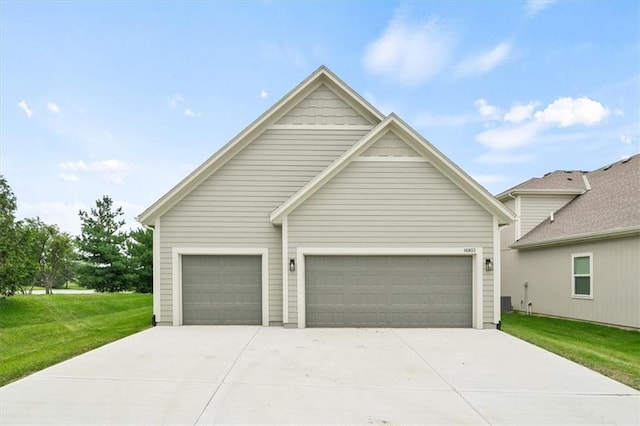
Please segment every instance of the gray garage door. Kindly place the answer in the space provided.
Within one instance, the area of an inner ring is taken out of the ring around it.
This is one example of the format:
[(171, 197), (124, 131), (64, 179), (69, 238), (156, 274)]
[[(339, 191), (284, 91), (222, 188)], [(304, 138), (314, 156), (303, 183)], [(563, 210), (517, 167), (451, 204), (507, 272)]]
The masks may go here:
[(262, 280), (261, 265), (261, 256), (194, 255), (183, 255), (182, 260), (182, 283), (183, 323), (188, 324), (216, 325), (220, 324), (233, 325), (262, 324), (261, 284)]
[(306, 256), (305, 260), (306, 278), (305, 282), (307, 326), (344, 327), (472, 327), (472, 259), (468, 256)]

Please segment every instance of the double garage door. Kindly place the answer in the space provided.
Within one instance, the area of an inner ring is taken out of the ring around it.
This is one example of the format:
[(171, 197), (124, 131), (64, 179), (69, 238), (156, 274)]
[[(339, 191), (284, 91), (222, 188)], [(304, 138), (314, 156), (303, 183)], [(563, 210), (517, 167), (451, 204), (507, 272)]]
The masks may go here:
[[(305, 256), (305, 272), (306, 325), (320, 327), (470, 327), (472, 322), (472, 259), (467, 256)], [(262, 276), (260, 256), (182, 255), (183, 324), (261, 324), (262, 312), (261, 288)]]
[(333, 327), (472, 327), (472, 261), (470, 256), (307, 256), (305, 260), (306, 276), (306, 326)]

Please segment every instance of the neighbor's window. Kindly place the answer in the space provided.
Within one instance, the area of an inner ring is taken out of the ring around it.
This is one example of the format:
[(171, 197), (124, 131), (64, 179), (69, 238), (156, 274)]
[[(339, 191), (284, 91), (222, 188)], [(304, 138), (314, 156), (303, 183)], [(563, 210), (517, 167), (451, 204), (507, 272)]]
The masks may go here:
[(592, 260), (592, 256), (591, 252), (586, 254), (576, 254), (572, 255), (572, 296), (576, 298), (593, 298)]

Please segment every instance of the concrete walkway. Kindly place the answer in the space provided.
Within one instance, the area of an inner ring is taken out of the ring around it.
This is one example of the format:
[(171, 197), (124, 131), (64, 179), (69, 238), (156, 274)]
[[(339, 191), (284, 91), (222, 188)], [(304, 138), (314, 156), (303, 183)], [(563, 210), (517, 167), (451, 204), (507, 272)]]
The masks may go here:
[(293, 329), (253, 327), (191, 327), (157, 327), (113, 343), (0, 388), (0, 424), (190, 424), (235, 423), (470, 424), (640, 424), (640, 393), (583, 367), (495, 330), (389, 329)]

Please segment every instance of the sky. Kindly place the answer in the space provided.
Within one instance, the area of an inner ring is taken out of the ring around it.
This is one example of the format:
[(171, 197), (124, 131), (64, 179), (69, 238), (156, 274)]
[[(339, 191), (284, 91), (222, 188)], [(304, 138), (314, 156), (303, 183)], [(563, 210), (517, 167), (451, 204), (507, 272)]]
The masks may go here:
[(81, 230), (77, 211), (90, 209), (105, 194), (124, 210), (127, 227), (135, 228), (137, 216), (316, 69), (324, 64), (384, 114), (394, 112), (493, 194), (553, 170), (592, 170), (640, 152), (640, 1), (579, 1), (297, 2), (128, 1), (38, 2), (1, 0), (0, 5), (0, 170), (18, 199), (18, 217), (38, 217), (76, 236)]

